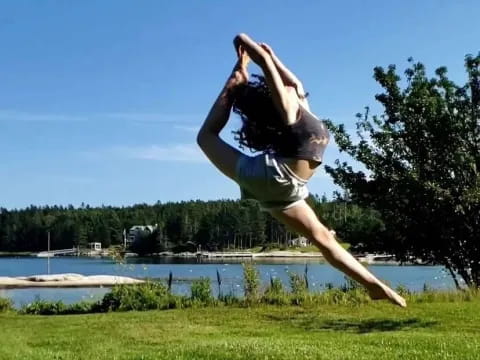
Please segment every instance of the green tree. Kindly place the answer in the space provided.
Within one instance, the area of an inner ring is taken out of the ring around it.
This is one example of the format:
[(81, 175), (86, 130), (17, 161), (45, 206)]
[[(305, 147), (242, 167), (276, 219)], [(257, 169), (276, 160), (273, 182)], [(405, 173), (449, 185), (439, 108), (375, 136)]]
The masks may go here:
[(480, 224), (480, 53), (479, 56), (466, 55), (465, 64), (468, 80), (465, 85), (459, 86), (449, 79), (445, 66), (437, 69), (433, 78), (427, 77), (424, 66), (409, 59), (410, 65), (405, 72), (407, 82), (403, 90), (400, 85), (401, 78), (397, 75), (395, 66), (391, 65), (386, 70), (381, 67), (374, 68), (374, 77), (384, 90), (375, 97), (383, 105), (384, 113), (379, 116), (369, 116), (367, 107), (365, 114), (357, 114), (357, 136), (361, 140), (354, 142), (343, 126), (326, 121), (340, 149), (365, 166), (368, 172), (356, 171), (346, 162), (337, 161), (335, 167), (326, 167), (327, 171), (339, 185), (348, 190), (353, 201), (361, 206), (374, 208), (379, 211), (385, 223), (385, 250), (392, 251), (402, 259), (418, 257), (426, 261), (446, 265), (458, 285), (457, 272), (468, 285), (480, 286), (480, 246), (478, 235)]

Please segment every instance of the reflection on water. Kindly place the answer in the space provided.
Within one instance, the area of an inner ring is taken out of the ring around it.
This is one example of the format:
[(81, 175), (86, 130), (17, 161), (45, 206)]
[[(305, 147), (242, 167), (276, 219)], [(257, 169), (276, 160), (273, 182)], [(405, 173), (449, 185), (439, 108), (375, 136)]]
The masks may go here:
[[(212, 289), (215, 295), (218, 293), (217, 270), (222, 278), (222, 292), (226, 294), (231, 293), (237, 296), (243, 296), (243, 277), (242, 262), (248, 262), (252, 259), (207, 259), (185, 258), (127, 258), (125, 263), (118, 263), (109, 258), (57, 257), (50, 260), (51, 273), (79, 273), (85, 275), (116, 275), (167, 280), (171, 270), (174, 280), (171, 291), (178, 294), (189, 294), (191, 280), (200, 277), (209, 277), (212, 282)], [(329, 265), (312, 258), (264, 258), (254, 262), (259, 271), (263, 284), (268, 284), (271, 278), (280, 278), (288, 288), (290, 271), (304, 274), (307, 265), (309, 282), (312, 291), (321, 291), (327, 283), (339, 286), (345, 282), (344, 275)], [(393, 286), (403, 285), (413, 291), (420, 291), (426, 283), (433, 288), (440, 289), (454, 288), (454, 283), (442, 266), (416, 266), (372, 265), (368, 268), (378, 277), (389, 282)], [(20, 289), (0, 290), (0, 296), (11, 298), (17, 307), (30, 302), (37, 298), (54, 301), (61, 300), (67, 303), (82, 301), (95, 301), (102, 297), (109, 289), (103, 288), (61, 289), (53, 288), (51, 289)], [(0, 258), (0, 276), (23, 276), (47, 273), (46, 259), (25, 257), (27, 258)]]

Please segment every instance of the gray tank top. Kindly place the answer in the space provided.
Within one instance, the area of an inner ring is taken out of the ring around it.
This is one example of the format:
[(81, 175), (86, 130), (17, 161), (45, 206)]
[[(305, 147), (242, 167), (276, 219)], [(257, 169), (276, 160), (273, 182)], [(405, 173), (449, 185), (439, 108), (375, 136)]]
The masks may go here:
[(323, 122), (315, 117), (307, 110), (300, 105), (300, 112), (298, 120), (293, 124), (286, 127), (283, 133), (280, 149), (277, 154), (283, 157), (312, 160), (321, 163), (323, 160), (323, 155), (330, 138), (328, 130)]

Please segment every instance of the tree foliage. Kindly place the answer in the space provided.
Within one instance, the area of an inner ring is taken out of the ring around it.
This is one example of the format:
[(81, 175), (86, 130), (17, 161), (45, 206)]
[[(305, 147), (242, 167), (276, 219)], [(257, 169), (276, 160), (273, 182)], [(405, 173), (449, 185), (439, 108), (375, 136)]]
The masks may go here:
[(333, 176), (335, 182), (347, 190), (352, 200), (361, 206), (374, 208), (379, 211), (385, 224), (385, 250), (392, 251), (402, 259), (418, 257), (426, 261), (443, 264), (454, 274), (458, 273), (468, 285), (480, 286), (480, 250), (478, 234), (480, 222), (480, 55), (466, 55), (465, 64), (468, 80), (464, 86), (457, 85), (447, 77), (447, 70), (444, 66), (437, 69), (433, 78), (428, 78), (424, 65), (409, 59), (410, 64), (405, 73), (406, 83), (402, 90), (401, 79), (393, 65), (385, 69), (377, 66), (374, 70), (374, 77), (384, 90), (375, 97), (383, 107), (383, 114), (370, 117), (368, 107), (364, 114), (357, 114), (357, 134), (359, 141), (354, 142), (343, 126), (327, 122), (340, 149), (365, 166), (369, 173), (357, 171), (346, 162), (337, 161), (335, 167), (326, 167), (327, 172)]
[[(51, 232), (51, 249), (70, 248), (74, 246), (86, 247), (89, 242), (101, 242), (104, 247), (123, 244), (123, 230), (128, 231), (133, 225), (158, 225), (153, 233), (146, 232), (139, 235), (130, 250), (143, 255), (166, 251), (183, 252), (181, 251), (243, 249), (257, 247), (288, 247), (288, 240), (297, 236), (265, 212), (260, 211), (258, 204), (252, 201), (217, 200), (219, 201), (194, 201), (148, 205), (142, 204), (129, 207), (104, 207), (93, 208), (84, 204), (80, 208), (55, 206), (38, 207), (33, 206), (20, 210), (8, 210), (0, 207), (0, 251), (41, 251), (47, 248), (47, 231)], [(353, 205), (337, 202), (328, 202), (313, 195), (309, 201), (326, 225), (335, 229), (343, 241), (351, 241), (353, 245), (361, 242), (361, 238), (375, 238), (376, 228), (381, 221), (376, 213), (362, 209)]]

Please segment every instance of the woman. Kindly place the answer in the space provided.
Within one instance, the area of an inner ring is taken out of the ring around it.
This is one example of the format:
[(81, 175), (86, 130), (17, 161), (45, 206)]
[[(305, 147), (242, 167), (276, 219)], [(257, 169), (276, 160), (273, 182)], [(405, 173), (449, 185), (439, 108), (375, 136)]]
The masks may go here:
[[(197, 137), (198, 144), (209, 159), (221, 172), (239, 184), (242, 192), (242, 198), (253, 198), (259, 201), (262, 208), (278, 220), (310, 240), (318, 247), (328, 262), (366, 287), (371, 299), (386, 299), (399, 306), (406, 307), (406, 302), (401, 296), (380, 281), (364, 267), (336, 241), (333, 235), (319, 220), (305, 201), (308, 194), (306, 184), (322, 161), (323, 152), (330, 138), (324, 124), (311, 113), (302, 84), (280, 61), (269, 46), (265, 44), (258, 44), (245, 34), (240, 34), (233, 39), (238, 58), (232, 72), (211, 109)], [(228, 120), (232, 108), (242, 116), (243, 127), (237, 134), (241, 145), (245, 145), (254, 150), (264, 151), (261, 155), (249, 157), (229, 145), (220, 138), (219, 134)], [(264, 75), (255, 82), (249, 82), (247, 67), (250, 59), (260, 66)]]

